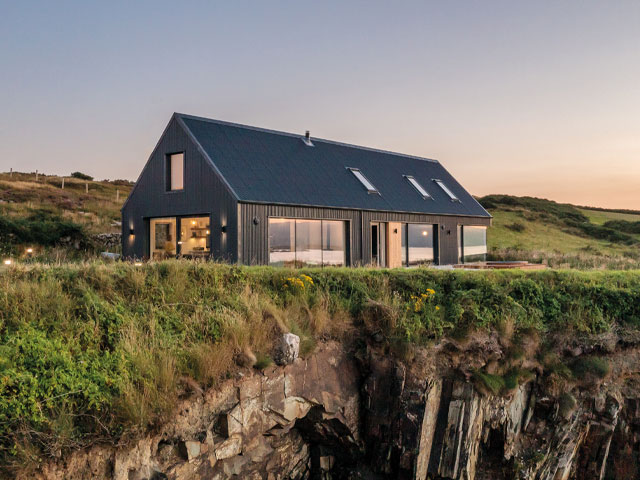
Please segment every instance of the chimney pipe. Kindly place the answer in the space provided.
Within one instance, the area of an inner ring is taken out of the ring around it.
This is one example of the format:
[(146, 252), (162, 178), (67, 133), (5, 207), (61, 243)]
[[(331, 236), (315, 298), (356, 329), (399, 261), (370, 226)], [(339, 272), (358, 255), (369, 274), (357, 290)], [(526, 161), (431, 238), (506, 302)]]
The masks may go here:
[(310, 139), (310, 132), (308, 129), (305, 133), (305, 138), (308, 142)]

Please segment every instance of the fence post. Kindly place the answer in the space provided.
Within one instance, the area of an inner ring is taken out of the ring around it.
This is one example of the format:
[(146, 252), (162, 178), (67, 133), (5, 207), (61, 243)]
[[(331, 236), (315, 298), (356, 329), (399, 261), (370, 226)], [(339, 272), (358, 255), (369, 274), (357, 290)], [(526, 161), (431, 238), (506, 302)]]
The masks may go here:
[(10, 168), (10, 178), (12, 178), (13, 170), (14, 169)]
[(116, 202), (120, 201), (119, 200), (119, 189), (116, 189)]
[(38, 182), (38, 171), (36, 168), (35, 177), (35, 181)]
[(62, 177), (62, 183), (61, 188), (64, 189), (65, 183), (65, 179), (66, 178)]
[(88, 193), (89, 189), (89, 186), (87, 181), (85, 184), (85, 193)]

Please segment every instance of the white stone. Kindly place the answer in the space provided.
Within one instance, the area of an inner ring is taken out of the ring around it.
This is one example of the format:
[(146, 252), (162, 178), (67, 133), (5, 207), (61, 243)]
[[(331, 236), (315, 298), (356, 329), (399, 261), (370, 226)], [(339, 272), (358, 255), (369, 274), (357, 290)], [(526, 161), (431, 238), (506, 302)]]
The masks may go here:
[(287, 365), (293, 363), (298, 358), (300, 342), (300, 337), (291, 333), (286, 333), (281, 338), (277, 348), (274, 360), (279, 365)]

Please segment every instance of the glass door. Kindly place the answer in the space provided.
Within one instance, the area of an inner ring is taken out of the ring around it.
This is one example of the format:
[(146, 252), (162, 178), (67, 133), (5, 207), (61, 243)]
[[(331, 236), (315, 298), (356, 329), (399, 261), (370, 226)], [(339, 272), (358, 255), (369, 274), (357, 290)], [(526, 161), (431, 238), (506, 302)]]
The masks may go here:
[(373, 222), (371, 225), (371, 258), (373, 264), (382, 267), (386, 267), (386, 223), (382, 222)]

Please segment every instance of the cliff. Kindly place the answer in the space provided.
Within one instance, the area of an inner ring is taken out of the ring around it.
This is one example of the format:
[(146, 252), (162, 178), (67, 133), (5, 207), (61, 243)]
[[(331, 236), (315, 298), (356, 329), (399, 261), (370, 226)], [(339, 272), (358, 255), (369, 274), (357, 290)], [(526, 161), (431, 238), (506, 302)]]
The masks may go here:
[(133, 443), (117, 447), (96, 447), (84, 452), (77, 452), (62, 461), (44, 466), (37, 479), (104, 479), (127, 480), (160, 479), (308, 479), (487, 479), (637, 479), (640, 400), (636, 386), (638, 358), (635, 335), (628, 333), (583, 337), (579, 345), (575, 341), (558, 344), (568, 356), (578, 358), (603, 352), (616, 368), (603, 380), (594, 375), (571, 387), (575, 397), (560, 391), (552, 376), (535, 374), (510, 391), (495, 395), (487, 392), (474, 374), (477, 368), (490, 368), (492, 362), (505, 360), (505, 344), (498, 335), (480, 334), (465, 342), (444, 341), (415, 351), (411, 361), (397, 359), (373, 336), (358, 351), (348, 351), (335, 341), (322, 344), (313, 355), (284, 367), (271, 367), (261, 372), (246, 368), (218, 387), (184, 400), (173, 418), (158, 430)]

